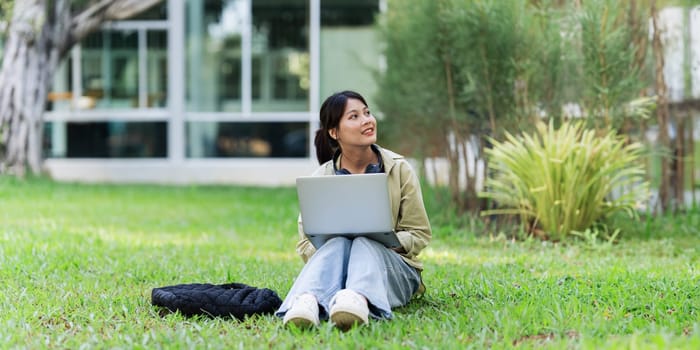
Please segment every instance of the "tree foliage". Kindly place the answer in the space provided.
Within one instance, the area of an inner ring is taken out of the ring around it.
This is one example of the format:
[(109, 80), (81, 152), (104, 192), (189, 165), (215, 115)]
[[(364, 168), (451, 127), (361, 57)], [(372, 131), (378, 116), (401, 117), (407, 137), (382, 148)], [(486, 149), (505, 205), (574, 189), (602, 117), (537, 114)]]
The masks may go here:
[(627, 102), (639, 97), (643, 89), (650, 81), (642, 76), (646, 56), (648, 29), (648, 13), (639, 9), (634, 2), (620, 2), (604, 0), (584, 1), (580, 10), (575, 13), (575, 22), (581, 27), (575, 42), (580, 43), (580, 65), (582, 72), (582, 93), (580, 100), (586, 111), (596, 124), (606, 127), (620, 127), (624, 116), (621, 110)]
[[(499, 141), (508, 130), (528, 130), (545, 117), (559, 122), (573, 115), (587, 118), (602, 131), (618, 127), (629, 118), (630, 102), (639, 98), (643, 87), (650, 82), (644, 72), (646, 53), (648, 16), (635, 1), (589, 0), (583, 2), (535, 1), (438, 0), (429, 2), (418, 0), (390, 1), (381, 22), (385, 39), (386, 69), (379, 78), (380, 90), (377, 100), (390, 132), (387, 136), (401, 149), (426, 157), (444, 157), (448, 162), (448, 184), (454, 201), (460, 208), (475, 211), (483, 208), (484, 203), (476, 200), (480, 178), (487, 178), (488, 160), (483, 151), (489, 145), (484, 135)], [(641, 106), (653, 107), (653, 103), (636, 102), (637, 112)]]
[(9, 20), (11, 16), (11, 11), (12, 1), (6, 0), (0, 0), (0, 64), (2, 61), (1, 55), (3, 51), (4, 41), (7, 31), (8, 25)]
[[(444, 57), (441, 46), (433, 44), (439, 40), (439, 22), (437, 2), (429, 1), (410, 1), (404, 6), (396, 1), (389, 2), (390, 8), (380, 20), (384, 38), (385, 51), (386, 69), (378, 83), (380, 92), (377, 103), (388, 126), (381, 129), (383, 133), (391, 137), (399, 147), (421, 157), (437, 155), (443, 148), (442, 135), (449, 130), (436, 121), (449, 113), (449, 105), (445, 91), (447, 86)], [(421, 137), (401, 137), (406, 135), (412, 135)], [(399, 118), (402, 123), (395, 123)]]
[(524, 5), (518, 1), (485, 1), (445, 0), (431, 1), (410, 0), (406, 1), (389, 1), (389, 8), (381, 21), (386, 45), (385, 54), (387, 66), (379, 82), (378, 104), (384, 114), (387, 128), (395, 134), (390, 136), (401, 149), (423, 157), (445, 157), (449, 161), (448, 179), (453, 199), (461, 209), (478, 210), (481, 205), (477, 199), (477, 180), (483, 170), (481, 153), (485, 142), (479, 135), (498, 132), (500, 123), (512, 120), (516, 109), (514, 84), (524, 72), (518, 64), (525, 47), (520, 13)]
[(591, 129), (586, 129), (581, 122), (566, 121), (557, 130), (551, 120), (548, 126), (541, 122), (537, 123), (537, 132), (533, 134), (523, 133), (519, 135), (506, 134), (506, 140), (502, 142), (494, 140), (494, 147), (487, 151), (491, 158), (489, 163), (493, 176), (487, 179), (487, 190), (481, 195), (493, 199), (498, 205), (498, 209), (483, 212), (482, 215), (501, 214), (517, 214), (532, 233), (540, 232), (551, 239), (560, 240), (575, 232), (582, 232), (601, 220), (619, 211), (623, 211), (634, 217), (648, 197), (648, 184), (645, 180), (645, 172), (640, 161), (642, 145), (638, 143), (628, 143), (626, 138), (609, 129), (602, 135)]

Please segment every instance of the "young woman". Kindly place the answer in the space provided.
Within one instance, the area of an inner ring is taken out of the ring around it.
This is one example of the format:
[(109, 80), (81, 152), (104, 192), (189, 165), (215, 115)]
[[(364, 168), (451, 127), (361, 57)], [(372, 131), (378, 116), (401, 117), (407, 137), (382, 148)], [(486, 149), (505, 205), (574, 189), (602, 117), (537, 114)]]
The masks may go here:
[(420, 273), (423, 267), (416, 257), (431, 239), (431, 228), (424, 206), (418, 179), (408, 162), (402, 156), (377, 146), (377, 123), (362, 95), (352, 91), (344, 91), (332, 95), (325, 100), (320, 109), (320, 127), (315, 136), (317, 158), (321, 166), (314, 172), (314, 176), (331, 175), (345, 175), (382, 172), (387, 173), (394, 226), (402, 247), (392, 250), (377, 242), (366, 238), (349, 239), (341, 237), (333, 238), (316, 250), (303, 233), (303, 224), (299, 218), (299, 241), (296, 249), (306, 263), (276, 314), (282, 318), (285, 325), (292, 323), (299, 327), (317, 326), (320, 320), (330, 319), (338, 328), (346, 330), (355, 324), (366, 324), (370, 317), (378, 319), (392, 319), (392, 308), (407, 304), (414, 295), (424, 291)]

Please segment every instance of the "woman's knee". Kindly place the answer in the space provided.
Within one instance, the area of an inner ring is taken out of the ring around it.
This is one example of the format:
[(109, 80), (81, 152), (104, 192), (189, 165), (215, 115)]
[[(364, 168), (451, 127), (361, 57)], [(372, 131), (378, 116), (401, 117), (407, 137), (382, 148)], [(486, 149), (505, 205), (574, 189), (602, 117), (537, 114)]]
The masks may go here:
[(365, 237), (358, 237), (353, 240), (353, 246), (355, 245), (359, 245), (376, 249), (379, 248), (384, 248), (383, 244), (375, 240)]
[(335, 237), (330, 239), (323, 244), (319, 250), (335, 250), (339, 249), (346, 250), (351, 246), (352, 242), (353, 241), (345, 237)]
[(346, 259), (350, 252), (352, 241), (343, 237), (335, 237), (325, 242), (311, 257), (307, 264), (314, 264), (318, 262), (325, 263), (331, 260), (335, 261), (339, 259)]

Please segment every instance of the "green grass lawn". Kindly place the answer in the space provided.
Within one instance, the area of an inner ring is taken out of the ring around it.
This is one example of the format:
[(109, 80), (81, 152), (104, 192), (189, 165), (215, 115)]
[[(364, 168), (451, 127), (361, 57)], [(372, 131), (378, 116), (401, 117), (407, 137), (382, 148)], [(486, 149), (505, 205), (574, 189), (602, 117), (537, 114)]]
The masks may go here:
[(186, 318), (178, 314), (164, 314), (150, 304), (150, 293), (154, 287), (193, 282), (221, 283), (236, 282), (273, 289), (284, 297), (303, 261), (293, 252), (296, 239), (296, 194), (293, 188), (181, 187), (54, 184), (44, 180), (20, 181), (0, 177), (0, 348), (231, 348), (426, 349), (505, 348), (565, 348), (700, 349), (700, 213), (641, 223), (617, 245), (555, 244), (532, 241), (519, 242), (436, 226), (433, 242), (423, 254), (427, 295), (395, 311), (395, 319), (341, 333), (325, 322), (319, 329), (305, 331), (287, 330), (275, 316), (258, 316), (242, 322), (229, 319)]

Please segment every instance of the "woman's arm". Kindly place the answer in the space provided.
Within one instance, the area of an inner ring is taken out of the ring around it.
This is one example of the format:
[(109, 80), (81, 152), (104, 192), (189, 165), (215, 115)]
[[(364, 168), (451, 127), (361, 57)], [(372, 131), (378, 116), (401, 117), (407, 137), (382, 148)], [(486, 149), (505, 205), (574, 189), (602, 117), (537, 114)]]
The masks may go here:
[(429, 221), (424, 205), (420, 184), (417, 176), (409, 164), (405, 162), (399, 162), (400, 168), (400, 176), (401, 196), (397, 224), (397, 235), (405, 252), (399, 252), (406, 257), (413, 260), (428, 244), (432, 237), (431, 227)]
[(309, 259), (316, 251), (315, 247), (313, 246), (304, 233), (302, 220), (300, 215), (298, 221), (298, 232), (300, 239), (297, 243), (296, 248), (296, 252), (301, 256), (302, 260), (306, 263)]
[[(299, 240), (296, 245), (296, 252), (301, 256), (302, 260), (306, 263), (309, 259), (316, 251), (316, 250), (312, 243), (309, 241), (304, 232), (302, 219), (300, 214), (298, 217), (298, 230)], [(310, 176), (317, 176), (328, 175), (332, 174), (333, 165), (331, 161), (328, 161), (315, 170)]]

